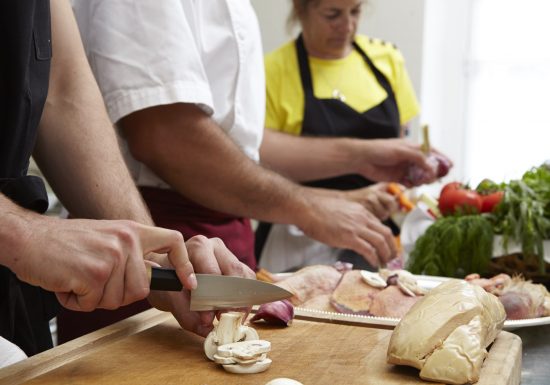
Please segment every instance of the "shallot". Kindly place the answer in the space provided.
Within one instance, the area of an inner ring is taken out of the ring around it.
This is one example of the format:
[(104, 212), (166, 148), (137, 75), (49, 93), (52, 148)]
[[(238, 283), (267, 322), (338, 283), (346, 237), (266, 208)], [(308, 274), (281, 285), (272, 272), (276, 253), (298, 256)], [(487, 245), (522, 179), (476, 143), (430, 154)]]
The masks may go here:
[(290, 326), (294, 317), (294, 308), (290, 301), (286, 300), (282, 300), (261, 305), (255, 315), (251, 318), (250, 322), (255, 322), (260, 320), (264, 320), (267, 323), (275, 325)]

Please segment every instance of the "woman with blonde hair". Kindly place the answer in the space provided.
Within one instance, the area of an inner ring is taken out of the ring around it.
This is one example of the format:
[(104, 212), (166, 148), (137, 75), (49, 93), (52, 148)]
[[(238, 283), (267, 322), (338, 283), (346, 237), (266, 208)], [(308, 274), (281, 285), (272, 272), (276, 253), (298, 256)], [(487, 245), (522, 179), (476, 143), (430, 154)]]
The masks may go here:
[[(344, 194), (353, 194), (382, 220), (386, 220), (397, 207), (394, 197), (388, 194), (386, 183), (375, 184), (365, 177), (369, 156), (372, 152), (373, 140), (380, 144), (379, 150), (385, 149), (383, 142), (404, 136), (408, 122), (419, 113), (419, 106), (401, 54), (394, 45), (356, 33), (364, 1), (359, 0), (294, 0), (290, 21), (298, 22), (302, 28), (299, 36), (266, 56), (265, 62), (267, 95), (266, 127), (260, 153), (262, 163), (301, 183), (322, 188), (342, 190)], [(256, 253), (260, 258), (260, 266), (276, 272), (317, 263), (331, 263), (337, 260), (352, 260), (357, 267), (369, 267), (361, 257), (345, 250), (335, 249), (310, 239), (293, 226), (261, 223), (258, 231)], [(403, 182), (403, 177), (389, 174), (378, 180)]]

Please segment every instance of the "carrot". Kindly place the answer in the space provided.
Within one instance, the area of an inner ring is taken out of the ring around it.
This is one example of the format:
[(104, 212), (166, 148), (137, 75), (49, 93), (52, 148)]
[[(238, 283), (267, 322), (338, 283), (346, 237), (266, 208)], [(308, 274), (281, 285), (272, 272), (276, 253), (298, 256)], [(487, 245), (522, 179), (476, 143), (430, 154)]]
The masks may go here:
[(262, 268), (261, 268), (256, 272), (256, 276), (257, 280), (258, 280), (270, 283), (274, 283), (275, 281), (272, 274), (266, 270)]
[(404, 193), (400, 186), (396, 183), (390, 182), (392, 183), (388, 183), (387, 191), (398, 198), (398, 201), (402, 209), (407, 212), (412, 210), (415, 206), (410, 200)]

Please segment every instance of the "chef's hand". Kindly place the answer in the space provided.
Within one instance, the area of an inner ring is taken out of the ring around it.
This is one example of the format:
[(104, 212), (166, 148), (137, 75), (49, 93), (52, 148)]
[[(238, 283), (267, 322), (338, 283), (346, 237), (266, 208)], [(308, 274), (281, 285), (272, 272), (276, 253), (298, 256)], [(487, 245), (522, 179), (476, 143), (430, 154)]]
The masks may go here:
[[(437, 165), (432, 162), (421, 150), (420, 145), (412, 142), (406, 139), (387, 139), (365, 140), (358, 139), (354, 141), (352, 158), (354, 161), (352, 167), (355, 172), (364, 176), (369, 179), (380, 182), (398, 182), (408, 186), (432, 182), (443, 175), (440, 174)], [(422, 170), (423, 179), (418, 183), (411, 183), (410, 176), (410, 170), (413, 166), (418, 169)], [(447, 164), (447, 168), (452, 167), (452, 162), (444, 155), (432, 147), (431, 152), (435, 154), (443, 160)]]
[[(178, 275), (187, 287), (195, 287), (196, 283), (192, 266), (188, 259), (183, 238), (179, 232), (143, 225), (136, 222), (124, 220), (105, 220), (63, 219), (41, 216), (19, 209), (19, 214), (26, 219), (20, 234), (21, 241), (13, 245), (11, 254), (13, 258), (5, 263), (22, 281), (55, 292), (60, 303), (66, 308), (79, 311), (90, 311), (96, 308), (114, 309), (147, 297), (149, 293), (149, 284), (143, 256), (154, 251), (166, 253), (178, 268)], [(13, 229), (14, 234), (21, 229)]]
[(299, 228), (310, 237), (334, 247), (351, 249), (364, 257), (373, 267), (383, 265), (397, 256), (397, 249), (394, 238), (390, 229), (381, 223), (379, 219), (361, 204), (347, 198), (340, 191), (307, 189), (303, 191), (306, 209), (297, 223)]
[(387, 220), (392, 214), (399, 210), (398, 198), (388, 192), (388, 183), (378, 183), (367, 187), (343, 192), (350, 200), (355, 201), (361, 204), (372, 213), (381, 221)]
[[(233, 253), (226, 247), (220, 238), (208, 238), (198, 235), (186, 241), (187, 253), (196, 273), (237, 276), (247, 278), (255, 278), (254, 272), (247, 266), (239, 261)], [(217, 312), (209, 311), (193, 312), (189, 310), (190, 293), (187, 289), (177, 292), (151, 291), (148, 298), (150, 303), (159, 310), (170, 311), (183, 328), (202, 336), (206, 337), (213, 328), (213, 321)], [(172, 267), (168, 259), (157, 255), (150, 259), (163, 267)], [(251, 309), (243, 309), (244, 312)]]

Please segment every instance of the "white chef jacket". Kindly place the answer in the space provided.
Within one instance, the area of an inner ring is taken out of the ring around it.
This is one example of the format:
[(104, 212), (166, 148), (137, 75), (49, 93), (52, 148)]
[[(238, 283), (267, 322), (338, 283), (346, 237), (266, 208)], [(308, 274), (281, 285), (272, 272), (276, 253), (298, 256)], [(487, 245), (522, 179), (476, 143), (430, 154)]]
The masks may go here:
[[(249, 0), (72, 0), (73, 6), (88, 58), (102, 93), (112, 123), (133, 112), (149, 107), (180, 102), (197, 104), (213, 118), (247, 156), (257, 161), (262, 137), (265, 111), (265, 84), (261, 38), (257, 19)], [(130, 169), (138, 185), (169, 188), (167, 184), (145, 166), (131, 157), (126, 144), (122, 142), (123, 152)]]

